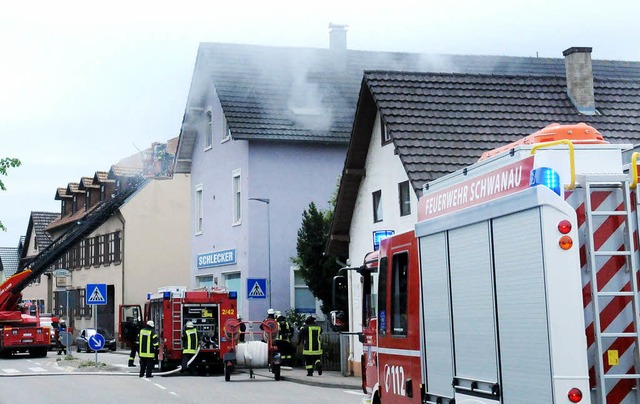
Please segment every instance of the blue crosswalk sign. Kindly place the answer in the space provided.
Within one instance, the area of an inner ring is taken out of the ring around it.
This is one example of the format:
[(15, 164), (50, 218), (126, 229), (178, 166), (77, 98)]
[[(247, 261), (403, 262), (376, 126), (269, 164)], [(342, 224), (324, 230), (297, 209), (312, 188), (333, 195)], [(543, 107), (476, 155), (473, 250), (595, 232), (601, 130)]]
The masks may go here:
[(264, 278), (247, 278), (247, 298), (252, 299), (266, 299), (266, 294), (267, 290), (266, 279)]
[(86, 305), (106, 305), (107, 301), (107, 291), (106, 284), (87, 284), (86, 289)]

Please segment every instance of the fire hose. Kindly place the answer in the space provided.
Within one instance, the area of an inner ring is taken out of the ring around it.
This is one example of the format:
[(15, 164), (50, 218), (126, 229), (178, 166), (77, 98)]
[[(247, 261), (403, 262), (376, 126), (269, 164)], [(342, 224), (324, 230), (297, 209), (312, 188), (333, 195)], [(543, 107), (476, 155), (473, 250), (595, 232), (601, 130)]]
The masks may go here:
[[(157, 372), (153, 374), (155, 375), (162, 376), (166, 376), (177, 373), (178, 372), (182, 370), (182, 369), (183, 368), (179, 367), (178, 368), (170, 370), (171, 371), (161, 372)], [(200, 350), (200, 346), (199, 345), (196, 351), (196, 352), (191, 359), (187, 362), (187, 367), (191, 365), (191, 364), (196, 358)]]

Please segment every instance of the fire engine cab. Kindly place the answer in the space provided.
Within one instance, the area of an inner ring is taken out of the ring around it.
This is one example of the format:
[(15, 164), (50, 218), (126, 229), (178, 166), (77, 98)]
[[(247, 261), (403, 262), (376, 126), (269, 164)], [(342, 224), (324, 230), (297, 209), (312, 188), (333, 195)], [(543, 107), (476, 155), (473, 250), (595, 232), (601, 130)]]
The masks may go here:
[[(372, 403), (470, 403), (479, 404), (516, 403), (639, 403), (640, 358), (638, 280), (638, 233), (637, 152), (629, 162), (623, 162), (622, 153), (632, 145), (608, 144), (596, 129), (584, 124), (570, 125), (554, 124), (513, 144), (485, 153), (477, 163), (425, 185), (419, 205), (415, 230), (381, 240), (379, 252), (369, 254), (360, 268), (351, 268), (363, 275), (363, 326), (360, 339), (363, 345), (363, 388)], [(339, 294), (347, 279), (340, 275), (334, 282), (334, 293)]]

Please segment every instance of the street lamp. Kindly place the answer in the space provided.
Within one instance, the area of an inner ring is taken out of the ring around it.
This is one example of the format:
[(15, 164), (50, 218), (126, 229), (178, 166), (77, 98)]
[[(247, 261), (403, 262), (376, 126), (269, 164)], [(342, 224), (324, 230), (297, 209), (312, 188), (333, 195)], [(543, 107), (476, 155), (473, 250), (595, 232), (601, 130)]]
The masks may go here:
[(267, 228), (268, 236), (267, 240), (268, 260), (268, 276), (267, 287), (268, 291), (267, 292), (269, 308), (272, 308), (271, 293), (271, 261), (270, 238), (270, 199), (266, 198), (248, 198), (251, 200), (261, 202), (267, 204)]

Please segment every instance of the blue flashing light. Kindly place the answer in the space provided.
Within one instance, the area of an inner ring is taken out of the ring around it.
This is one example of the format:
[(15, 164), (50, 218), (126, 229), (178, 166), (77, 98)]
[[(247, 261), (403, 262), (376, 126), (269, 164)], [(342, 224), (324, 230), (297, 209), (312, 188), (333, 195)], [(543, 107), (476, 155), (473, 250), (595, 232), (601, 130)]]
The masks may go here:
[(151, 294), (149, 293), (147, 293), (147, 300), (150, 300)]
[(229, 291), (228, 294), (228, 298), (231, 299), (237, 299), (237, 291)]
[(165, 299), (169, 299), (171, 296), (171, 292), (169, 291), (164, 291), (163, 294), (163, 298)]
[(555, 192), (556, 194), (561, 195), (561, 187), (559, 174), (554, 170), (548, 167), (540, 167), (531, 171), (530, 184), (531, 187), (543, 185)]

